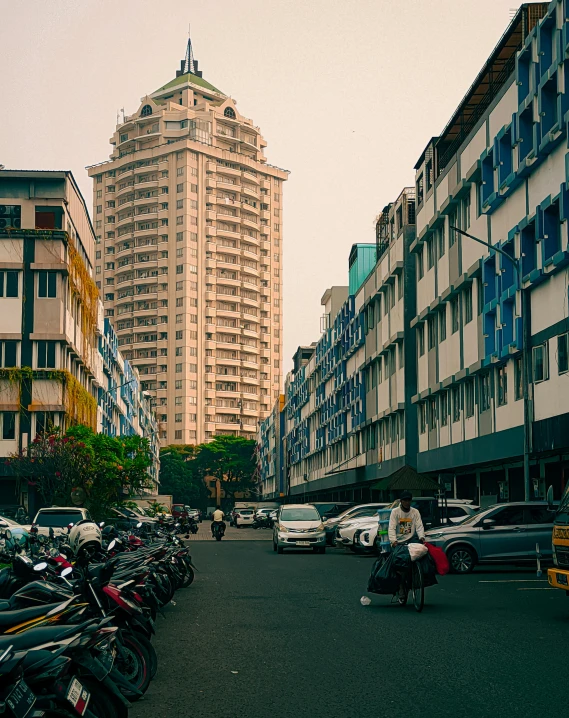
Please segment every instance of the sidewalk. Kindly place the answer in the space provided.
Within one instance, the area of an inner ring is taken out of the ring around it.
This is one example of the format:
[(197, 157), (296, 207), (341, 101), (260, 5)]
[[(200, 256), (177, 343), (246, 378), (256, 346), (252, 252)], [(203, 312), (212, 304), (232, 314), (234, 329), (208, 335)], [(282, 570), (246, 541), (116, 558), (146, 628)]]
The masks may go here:
[[(227, 523), (226, 531), (222, 541), (260, 541), (258, 540), (272, 541), (273, 531), (268, 529), (239, 528), (231, 527)], [(211, 522), (207, 521), (203, 521), (199, 526), (198, 534), (190, 534), (190, 538), (185, 540), (190, 542), (201, 541), (215, 541), (211, 535)]]

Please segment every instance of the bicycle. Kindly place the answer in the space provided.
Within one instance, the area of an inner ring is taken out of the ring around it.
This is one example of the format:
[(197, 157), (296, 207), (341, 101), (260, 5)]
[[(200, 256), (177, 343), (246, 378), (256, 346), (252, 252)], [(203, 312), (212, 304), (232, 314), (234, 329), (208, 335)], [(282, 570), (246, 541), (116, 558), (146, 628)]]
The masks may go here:
[[(424, 585), (422, 568), (418, 561), (413, 561), (407, 575), (402, 577), (402, 580), (406, 583), (405, 587), (412, 595), (414, 608), (419, 613), (423, 610), (424, 604)], [(410, 578), (410, 586), (408, 586), (407, 582)], [(407, 596), (403, 605), (407, 604)]]

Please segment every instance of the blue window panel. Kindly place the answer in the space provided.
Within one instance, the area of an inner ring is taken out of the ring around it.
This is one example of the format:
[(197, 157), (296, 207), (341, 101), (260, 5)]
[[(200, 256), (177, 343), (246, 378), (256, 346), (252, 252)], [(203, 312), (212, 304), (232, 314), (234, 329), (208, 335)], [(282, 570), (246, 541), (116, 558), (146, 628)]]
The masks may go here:
[(530, 82), (530, 76), (532, 64), (531, 57), (531, 45), (520, 53), (516, 60), (516, 79), (518, 86), (518, 104), (521, 105), (530, 92), (531, 87)]
[(487, 152), (486, 156), (483, 155), (481, 163), (482, 183), (482, 190), (481, 192), (482, 200), (483, 205), (494, 192), (494, 152), (493, 149)]
[(523, 347), (523, 323), (521, 317), (516, 317), (515, 322), (515, 340), (517, 348), (521, 350)]
[(544, 264), (556, 254), (561, 248), (560, 224), (559, 205), (559, 201), (555, 201), (550, 206), (543, 210), (543, 260)]
[(553, 60), (553, 47), (555, 32), (555, 10), (553, 14), (544, 18), (538, 29), (538, 40), (537, 45), (539, 60), (539, 72), (541, 77), (548, 71), (552, 64)]
[(493, 354), (496, 350), (496, 339), (495, 312), (488, 312), (483, 315), (484, 325), (484, 329), (485, 355), (487, 356)]
[(531, 105), (528, 108), (518, 115), (518, 132), (519, 144), (518, 157), (520, 163), (527, 158), (534, 148), (534, 144), (533, 113)]
[(536, 232), (535, 222), (532, 222), (521, 230), (522, 275), (525, 276), (535, 269), (537, 265), (537, 255)]
[(496, 264), (495, 254), (484, 260), (483, 268), (484, 286), (484, 304), (488, 304), (497, 297), (497, 287)]
[(551, 131), (559, 127), (558, 107), (557, 98), (557, 76), (555, 73), (553, 77), (540, 87), (538, 102), (541, 120), (541, 137), (542, 139)]
[(502, 335), (501, 337), (502, 347), (506, 347), (514, 342), (514, 301), (506, 301), (501, 304), (501, 313)]
[[(500, 293), (502, 293), (513, 287), (517, 284), (516, 277), (516, 272), (513, 263), (504, 257), (500, 256), (500, 266), (501, 270), (500, 277)], [(512, 240), (503, 244), (501, 248), (509, 256), (515, 259), (514, 244)]]
[(498, 166), (498, 183), (501, 187), (512, 172), (513, 167), (512, 152), (512, 132), (510, 126), (497, 142)]

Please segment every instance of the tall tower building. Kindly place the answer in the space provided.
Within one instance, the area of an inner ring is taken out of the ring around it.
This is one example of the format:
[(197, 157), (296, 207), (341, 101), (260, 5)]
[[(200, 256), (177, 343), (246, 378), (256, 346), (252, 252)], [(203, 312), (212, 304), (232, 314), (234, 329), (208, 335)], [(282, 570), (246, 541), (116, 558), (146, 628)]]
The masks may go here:
[(220, 433), (254, 438), (258, 422), (266, 416), (280, 392), (282, 364), (282, 288), (283, 184), (289, 172), (267, 164), (264, 152), (266, 145), (259, 128), (237, 110), (236, 102), (203, 78), (189, 40), (185, 59), (174, 79), (143, 99), (136, 113), (123, 117), (111, 139), (112, 150), (109, 161), (88, 168), (93, 181), (93, 213), (96, 237), (95, 277), (104, 300), (105, 314), (114, 324), (121, 352), (138, 368), (144, 388), (155, 397), (161, 443), (201, 443)]

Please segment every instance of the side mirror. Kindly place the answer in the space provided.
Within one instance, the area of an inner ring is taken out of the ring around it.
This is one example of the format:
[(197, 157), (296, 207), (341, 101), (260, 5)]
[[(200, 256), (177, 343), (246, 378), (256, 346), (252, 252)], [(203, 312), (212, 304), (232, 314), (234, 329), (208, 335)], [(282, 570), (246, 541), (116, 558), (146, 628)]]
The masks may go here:
[(550, 485), (547, 491), (546, 498), (548, 505), (548, 510), (554, 512), (555, 508), (553, 504), (554, 496), (553, 491), (553, 487), (554, 486)]
[(481, 525), (484, 530), (487, 530), (492, 528), (496, 525), (496, 521), (491, 518), (487, 518), (483, 520)]
[(99, 528), (101, 528), (101, 529), (105, 526), (105, 522), (104, 521), (99, 523)]
[(142, 522), (138, 522), (136, 525), (136, 528), (141, 528), (142, 526)]
[(113, 539), (109, 544), (107, 548), (108, 551), (112, 550), (115, 546), (116, 544), (116, 540)]
[(5, 532), (5, 538), (9, 540), (12, 538), (12, 534), (10, 530), (11, 529), (6, 529)]
[(69, 575), (73, 572), (73, 568), (69, 566), (63, 569), (60, 575), (64, 578)]
[(47, 568), (47, 563), (45, 562), (40, 562), (34, 566), (34, 571), (38, 572), (42, 571)]

